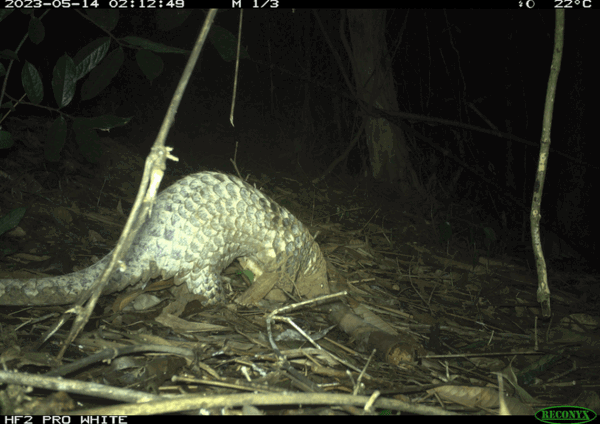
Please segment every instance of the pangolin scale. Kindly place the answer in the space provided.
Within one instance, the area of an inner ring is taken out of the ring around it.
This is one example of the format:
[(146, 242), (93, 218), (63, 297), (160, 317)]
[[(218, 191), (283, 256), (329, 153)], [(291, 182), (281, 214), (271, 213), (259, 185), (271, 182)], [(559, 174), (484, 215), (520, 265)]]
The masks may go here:
[[(149, 218), (143, 224), (123, 260), (125, 267), (119, 267), (113, 274), (103, 294), (119, 291), (128, 286), (160, 277), (165, 280), (174, 277), (175, 284), (186, 283), (190, 292), (205, 296), (207, 305), (224, 300), (220, 279), (220, 272), (237, 258), (259, 278), (263, 275), (278, 275), (279, 287), (309, 298), (328, 293), (326, 265), (319, 247), (306, 227), (293, 215), (254, 187), (234, 176), (216, 172), (200, 172), (181, 179), (158, 195)], [(99, 277), (109, 261), (110, 254), (88, 268), (62, 276), (29, 279), (25, 280), (11, 279), (0, 280), (0, 305), (50, 305), (71, 303)]]

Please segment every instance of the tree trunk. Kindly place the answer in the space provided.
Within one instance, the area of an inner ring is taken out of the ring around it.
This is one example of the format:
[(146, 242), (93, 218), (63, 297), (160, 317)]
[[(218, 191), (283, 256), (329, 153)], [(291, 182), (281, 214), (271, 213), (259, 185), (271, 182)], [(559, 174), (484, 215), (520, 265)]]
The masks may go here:
[[(358, 97), (372, 107), (389, 111), (399, 111), (390, 59), (384, 35), (386, 10), (347, 10), (350, 38), (353, 53), (351, 59)], [(370, 163), (373, 177), (379, 181), (400, 184), (400, 189), (404, 192), (411, 189), (419, 189), (419, 182), (409, 160), (409, 149), (403, 133), (399, 127), (385, 119), (366, 117), (366, 137), (370, 155)]]

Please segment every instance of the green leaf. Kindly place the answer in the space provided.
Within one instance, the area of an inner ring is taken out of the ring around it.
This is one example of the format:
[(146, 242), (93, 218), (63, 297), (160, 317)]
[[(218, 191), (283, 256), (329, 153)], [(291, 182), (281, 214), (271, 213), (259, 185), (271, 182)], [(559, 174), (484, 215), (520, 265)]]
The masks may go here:
[(445, 222), (440, 223), (439, 227), (440, 235), (441, 242), (444, 243), (448, 242), (452, 237), (452, 225), (447, 221), (443, 221)]
[(30, 102), (34, 104), (39, 104), (43, 100), (44, 92), (42, 80), (40, 75), (36, 68), (32, 64), (27, 61), (23, 67), (21, 74), (21, 79), (22, 85), (25, 91)]
[[(217, 49), (223, 60), (227, 61), (227, 62), (235, 60), (237, 55), (237, 39), (231, 32), (217, 25), (213, 25), (210, 30), (209, 38), (213, 46)], [(250, 56), (245, 48), (241, 45), (240, 50), (240, 59), (249, 59)]]
[(41, 20), (34, 17), (30, 20), (29, 25), (28, 34), (30, 39), (34, 44), (39, 45), (43, 40), (45, 36), (45, 28)]
[(141, 47), (142, 48), (159, 53), (172, 53), (189, 54), (190, 52), (186, 50), (167, 46), (163, 44), (154, 42), (140, 37), (132, 36), (128, 36), (121, 39), (121, 40), (126, 42), (133, 46)]
[(168, 31), (180, 26), (187, 18), (191, 14), (191, 10), (186, 10), (176, 9), (172, 10), (164, 9), (158, 9), (157, 11), (156, 18), (157, 28), (162, 31)]
[(88, 100), (99, 94), (102, 90), (108, 86), (121, 67), (124, 61), (124, 51), (119, 47), (114, 50), (96, 67), (90, 72), (90, 75), (83, 85), (81, 91), (81, 96), (82, 100)]
[(152, 52), (148, 50), (142, 49), (137, 52), (136, 56), (136, 60), (139, 66), (142, 71), (150, 81), (152, 81), (161, 74), (164, 67), (163, 61), (159, 56)]
[(251, 283), (255, 281), (254, 280), (255, 277), (251, 270), (242, 270), (237, 272), (238, 275), (241, 274), (245, 275)]
[(77, 80), (76, 75), (76, 68), (72, 59), (65, 53), (57, 62), (53, 70), (52, 87), (55, 100), (59, 108), (63, 108), (69, 104), (75, 95), (76, 84)]
[(78, 81), (86, 75), (100, 63), (104, 59), (108, 52), (110, 45), (110, 37), (102, 37), (91, 42), (78, 51), (73, 59), (77, 69), (76, 72)]
[(26, 208), (17, 208), (12, 210), (6, 215), (0, 219), (0, 235), (5, 233), (16, 227), (20, 222), (26, 212)]
[(66, 122), (62, 116), (58, 116), (54, 121), (48, 131), (48, 135), (44, 147), (44, 156), (47, 161), (56, 162), (60, 160), (60, 154), (66, 141), (67, 127)]
[(110, 32), (114, 30), (118, 22), (119, 18), (119, 11), (116, 9), (86, 9), (86, 13), (91, 20), (97, 25), (106, 30)]
[(6, 131), (0, 131), (0, 149), (4, 149), (9, 148), (14, 144), (11, 133), (10, 133)]

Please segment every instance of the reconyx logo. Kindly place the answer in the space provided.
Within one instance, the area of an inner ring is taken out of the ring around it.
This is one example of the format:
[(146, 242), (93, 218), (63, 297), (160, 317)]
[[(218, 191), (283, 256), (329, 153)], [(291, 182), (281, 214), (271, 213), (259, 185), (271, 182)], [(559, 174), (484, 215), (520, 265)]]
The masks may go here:
[(574, 406), (554, 406), (556, 407), (551, 407), (540, 410), (535, 414), (536, 418), (541, 421), (547, 423), (560, 423), (562, 424), (567, 423), (572, 424), (589, 422), (595, 419), (597, 415), (594, 411), (586, 408)]

